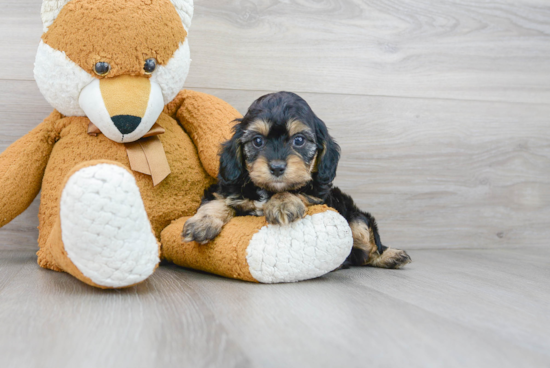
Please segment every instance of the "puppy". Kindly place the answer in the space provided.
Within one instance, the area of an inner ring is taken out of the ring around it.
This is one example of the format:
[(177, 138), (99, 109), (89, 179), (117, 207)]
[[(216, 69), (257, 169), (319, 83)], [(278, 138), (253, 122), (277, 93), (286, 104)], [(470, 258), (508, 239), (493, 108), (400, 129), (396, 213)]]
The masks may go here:
[(284, 225), (305, 217), (307, 206), (325, 204), (337, 210), (349, 223), (353, 237), (353, 248), (343, 267), (368, 265), (385, 268), (399, 268), (412, 261), (405, 251), (387, 248), (381, 242), (375, 219), (368, 213), (358, 209), (351, 197), (332, 185), (335, 177), (341, 149), (329, 134), (326, 125), (314, 113), (306, 102), (296, 94), (288, 92), (280, 92), (262, 96), (251, 105), (245, 116), (237, 121), (232, 138), (224, 144), (220, 157), (220, 166), (217, 184), (207, 189), (197, 214), (185, 223), (182, 235), (183, 240), (205, 243), (217, 236), (223, 227), (232, 217), (249, 215), (260, 216), (264, 215), (269, 223)]

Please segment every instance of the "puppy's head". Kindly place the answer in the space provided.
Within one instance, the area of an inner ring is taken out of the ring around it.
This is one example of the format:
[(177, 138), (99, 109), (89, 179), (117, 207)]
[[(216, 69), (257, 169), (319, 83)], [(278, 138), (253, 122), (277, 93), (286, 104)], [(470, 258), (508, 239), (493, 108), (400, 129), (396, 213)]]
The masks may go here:
[(223, 184), (236, 184), (249, 178), (257, 186), (273, 192), (279, 192), (297, 189), (302, 187), (311, 181), (320, 185), (330, 185), (334, 179), (339, 158), (339, 147), (329, 134), (325, 124), (315, 115), (307, 103), (298, 95), (288, 92), (278, 92), (261, 97), (253, 103), (246, 114), (235, 127), (232, 139), (225, 143), (221, 156), (219, 181)]

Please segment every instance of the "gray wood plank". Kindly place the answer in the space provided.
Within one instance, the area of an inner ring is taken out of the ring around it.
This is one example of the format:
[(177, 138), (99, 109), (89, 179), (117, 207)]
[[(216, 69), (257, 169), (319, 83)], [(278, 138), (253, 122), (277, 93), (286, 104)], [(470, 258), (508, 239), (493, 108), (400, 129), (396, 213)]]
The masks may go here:
[[(478, 248), (547, 246), (550, 235), (550, 117), (550, 107), (546, 105), (376, 97), (344, 95), (302, 94), (328, 126), (343, 149), (336, 184), (354, 197), (360, 206), (377, 216), (384, 242), (393, 246), (407, 249), (430, 248)], [(0, 151), (31, 129), (51, 111), (32, 81), (0, 81), (0, 110), (8, 111), (8, 115), (0, 114)], [(267, 92), (211, 89), (198, 89), (224, 99), (243, 112), (253, 100)], [(36, 206), (25, 213), (17, 225), (8, 224), (7, 229), (34, 229), (37, 225)]]
[[(550, 6), (545, 0), (498, 1), (478, 2), (466, 1), (402, 0), (396, 1), (326, 0), (287, 1), (265, 0), (252, 2), (235, 0), (219, 1), (196, 0), (195, 18), (190, 36), (193, 62), (187, 85), (193, 87), (257, 90), (288, 90), (308, 92), (465, 99), (535, 103), (548, 103), (550, 96)], [(0, 79), (32, 79), (32, 63), (41, 32), (39, 10), (40, 0), (4, 0), (0, 6), (0, 31), (4, 36), (0, 41)]]
[(548, 103), (550, 95), (550, 6), (545, 0), (533, 1), (474, 2), (470, 1), (363, 1), (359, 0), (287, 1), (266, 0), (252, 3), (235, 0), (221, 2), (197, 1), (196, 20), (190, 38), (194, 61), (188, 85), (209, 88), (288, 90), (307, 92), (402, 96)]
[(3, 34), (0, 38), (0, 63), (3, 67), (0, 70), (0, 79), (17, 80), (34, 80), (33, 71), (33, 67), (36, 53), (42, 32), (42, 25), (40, 16), (41, 0), (2, 0), (0, 3), (0, 34)]
[(225, 329), (203, 303), (199, 295), (168, 269), (161, 269), (157, 276), (146, 283), (126, 290), (103, 291), (89, 287), (66, 274), (40, 269), (33, 260), (21, 264), (20, 260), (29, 257), (29, 251), (2, 251), (0, 255), (1, 263), (11, 262), (18, 265), (19, 270), (0, 291), (0, 326), (3, 333), (0, 337), (0, 367), (149, 367), (184, 366), (197, 367), (250, 367), (248, 359), (235, 342), (236, 335), (229, 336)]
[(550, 249), (546, 247), (535, 250), (528, 248), (521, 251), (514, 249), (484, 250), (452, 250), (441, 253), (428, 251), (415, 253), (420, 261), (412, 263), (409, 271), (415, 275), (410, 279), (409, 274), (396, 272), (389, 275), (379, 270), (368, 274), (359, 272), (345, 273), (340, 274), (342, 283), (358, 283), (431, 312), (447, 320), (455, 322), (481, 333), (489, 332), (494, 335), (536, 352), (550, 356), (550, 288), (547, 284), (550, 277)]
[[(283, 89), (301, 92), (344, 148), (337, 183), (378, 218), (385, 243), (411, 250), (414, 262), (401, 272), (367, 268), (339, 271), (308, 282), (283, 285), (252, 285), (165, 265), (144, 284), (122, 291), (100, 291), (84, 285), (68, 275), (40, 269), (35, 263), (38, 199), (18, 218), (0, 230), (0, 362), (1, 367), (67, 366), (102, 367), (181, 366), (290, 367), (361, 366), (542, 367), (550, 366), (550, 290), (547, 286), (550, 226), (550, 108), (548, 104), (550, 93), (550, 8), (544, 0), (471, 2), (326, 0), (241, 2), (197, 0), (191, 39), (193, 63), (187, 86), (221, 97), (244, 112), (252, 100), (265, 92)], [(0, 15), (0, 152), (40, 122), (51, 110), (32, 80), (32, 64), (41, 33), (40, 0), (1, 0)]]
[[(517, 250), (509, 250), (507, 254), (499, 255), (499, 251), (485, 251), (504, 262), (492, 262), (489, 257), (479, 257), (480, 251), (467, 250), (459, 258), (456, 251), (411, 251), (414, 262), (410, 268), (400, 271), (369, 269), (357, 269), (339, 271), (319, 279), (297, 284), (262, 287), (259, 291), (247, 285), (227, 286), (221, 280), (215, 285), (205, 283), (209, 276), (194, 281), (198, 287), (204, 286), (204, 294), (216, 289), (211, 306), (220, 318), (231, 324), (231, 330), (237, 330), (251, 349), (252, 359), (270, 367), (287, 366), (287, 356), (297, 357), (296, 366), (353, 366), (398, 367), (452, 366), (463, 367), (490, 366), (514, 366), (520, 363), (526, 366), (546, 366), (550, 358), (548, 332), (550, 321), (543, 314), (548, 315), (549, 289), (544, 287), (548, 272), (542, 274), (539, 269), (546, 269), (547, 264), (542, 260), (550, 254), (546, 249), (526, 258)], [(538, 266), (527, 272), (522, 263)], [(521, 300), (507, 305), (514, 295)], [(250, 323), (240, 324), (240, 318), (246, 318)], [(285, 335), (285, 343), (280, 343), (280, 335)], [(465, 289), (460, 295), (455, 291), (459, 288)], [(502, 277), (495, 282), (494, 273)], [(507, 274), (503, 272), (504, 266), (508, 267)]]
[(414, 263), (404, 270), (384, 270), (365, 268), (338, 271), (318, 279), (295, 284), (259, 285), (225, 279), (172, 266), (163, 266), (144, 284), (122, 291), (102, 291), (91, 288), (65, 274), (39, 269), (32, 259), (32, 250), (0, 250), (0, 280), (5, 279), (6, 264), (14, 274), (0, 289), (0, 365), (14, 367), (56, 366), (109, 367), (158, 367), (178, 365), (188, 366), (323, 367), (346, 366), (353, 367), (438, 366), (459, 367), (516, 366), (542, 367), (550, 365), (549, 312), (550, 291), (547, 287), (549, 249), (538, 248), (528, 250), (411, 251)]
[[(547, 246), (550, 233), (550, 152), (547, 147), (550, 140), (550, 109), (545, 105), (530, 105), (503, 103), (314, 94), (301, 94), (324, 121), (342, 148), (342, 158), (339, 165), (336, 184), (353, 196), (361, 207), (372, 212), (376, 216), (385, 242), (396, 247), (407, 248), (520, 247), (528, 245)], [(251, 102), (265, 91), (205, 90), (231, 103), (244, 112)]]

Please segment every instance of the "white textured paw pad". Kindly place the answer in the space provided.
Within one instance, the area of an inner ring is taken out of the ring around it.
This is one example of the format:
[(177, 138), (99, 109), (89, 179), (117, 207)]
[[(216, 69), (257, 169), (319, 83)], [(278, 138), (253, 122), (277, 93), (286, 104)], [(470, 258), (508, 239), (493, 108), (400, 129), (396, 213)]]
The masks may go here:
[(83, 274), (97, 284), (108, 287), (122, 287), (132, 285), (144, 280), (152, 274), (159, 261), (159, 249), (145, 210), (138, 187), (133, 176), (123, 168), (107, 164), (99, 164), (81, 169), (70, 177), (62, 193), (60, 207), (62, 238), (66, 252), (73, 263)]
[(286, 226), (274, 225), (265, 226), (253, 236), (247, 249), (247, 260), (251, 274), (257, 281), (265, 283), (294, 282), (319, 277), (337, 268), (345, 261), (351, 250), (353, 243), (351, 231), (347, 222), (342, 216), (333, 211), (328, 211), (309, 216)]

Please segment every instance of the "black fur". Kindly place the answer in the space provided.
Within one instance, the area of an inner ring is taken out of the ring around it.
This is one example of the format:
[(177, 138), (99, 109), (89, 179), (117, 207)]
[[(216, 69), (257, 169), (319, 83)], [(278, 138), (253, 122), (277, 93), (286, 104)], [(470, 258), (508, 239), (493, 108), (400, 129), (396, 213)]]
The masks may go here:
[[(252, 182), (246, 165), (256, 159), (255, 150), (249, 158), (246, 154), (246, 146), (253, 137), (247, 137), (247, 128), (252, 123), (259, 120), (268, 121), (270, 128), (263, 154), (266, 160), (286, 159), (290, 151), (287, 144), (289, 138), (286, 125), (289, 121), (298, 120), (310, 128), (314, 136), (308, 137), (315, 146), (312, 154), (299, 154), (306, 164), (313, 164), (312, 160), (316, 160), (316, 170), (312, 173), (310, 181), (305, 183), (298, 189), (286, 190), (292, 193), (306, 195), (312, 204), (326, 204), (339, 212), (349, 223), (363, 221), (373, 232), (378, 253), (382, 254), (387, 248), (381, 242), (376, 222), (372, 214), (359, 210), (351, 197), (332, 185), (340, 156), (340, 147), (330, 135), (324, 122), (316, 116), (305, 100), (291, 92), (279, 92), (260, 97), (252, 104), (244, 117), (235, 125), (233, 137), (224, 144), (220, 157), (220, 166), (218, 183), (205, 191), (203, 203), (207, 203), (217, 197), (245, 199), (256, 201), (268, 199), (276, 193), (272, 191), (261, 189)], [(354, 248), (343, 266), (364, 265), (369, 255), (360, 249)], [(236, 216), (251, 215), (252, 213), (235, 208)]]
[(241, 128), (241, 124), (239, 124), (234, 127), (234, 133), (231, 139), (223, 144), (222, 151), (220, 155), (220, 163), (218, 179), (220, 184), (225, 185), (233, 185), (238, 184), (243, 181), (243, 177), (245, 174), (244, 163), (242, 159), (242, 149), (240, 139), (242, 138), (243, 132)]

